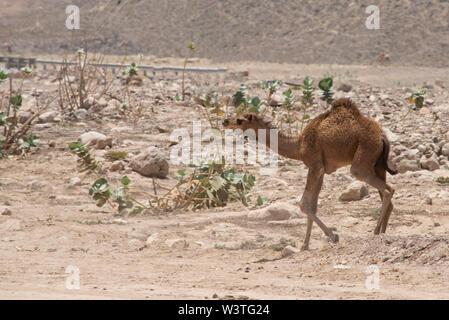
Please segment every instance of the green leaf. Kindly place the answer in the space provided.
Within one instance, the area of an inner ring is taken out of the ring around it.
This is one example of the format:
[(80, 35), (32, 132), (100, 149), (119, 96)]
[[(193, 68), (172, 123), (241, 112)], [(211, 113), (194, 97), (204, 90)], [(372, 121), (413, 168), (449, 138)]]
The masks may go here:
[(131, 183), (131, 179), (126, 176), (123, 176), (121, 180), (121, 183), (126, 186), (130, 184)]
[(268, 199), (264, 197), (262, 197), (259, 195), (257, 199), (257, 206), (261, 206), (265, 205), (268, 201)]
[(130, 211), (130, 215), (136, 215), (141, 213), (144, 209), (143, 207), (139, 206), (135, 206), (131, 212)]
[(109, 188), (109, 184), (106, 178), (100, 178), (95, 181), (90, 190), (89, 193), (91, 195), (95, 193), (101, 193), (106, 192)]
[(328, 91), (332, 88), (333, 82), (333, 81), (332, 77), (327, 77), (329, 78), (325, 78), (320, 81), (318, 86), (319, 86), (320, 89), (324, 91)]
[(18, 96), (14, 96), (10, 98), (10, 105), (15, 107), (19, 107), (22, 106), (22, 96), (20, 95), (16, 95)]
[(8, 77), (9, 71), (4, 69), (0, 68), (0, 83), (5, 81)]

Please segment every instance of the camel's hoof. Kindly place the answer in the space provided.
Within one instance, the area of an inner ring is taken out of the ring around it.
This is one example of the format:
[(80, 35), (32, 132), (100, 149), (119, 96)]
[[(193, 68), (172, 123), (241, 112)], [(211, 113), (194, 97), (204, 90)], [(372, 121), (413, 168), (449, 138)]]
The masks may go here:
[(339, 238), (338, 234), (334, 234), (333, 237), (332, 242), (334, 243), (338, 243), (339, 242)]
[(308, 251), (309, 250), (309, 246), (304, 246), (304, 244), (301, 248), (301, 251)]

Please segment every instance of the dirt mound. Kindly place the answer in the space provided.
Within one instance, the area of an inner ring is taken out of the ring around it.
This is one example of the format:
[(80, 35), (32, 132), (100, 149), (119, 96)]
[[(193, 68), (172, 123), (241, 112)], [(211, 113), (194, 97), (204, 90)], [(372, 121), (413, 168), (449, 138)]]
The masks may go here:
[(375, 263), (380, 262), (388, 264), (399, 263), (408, 263), (424, 265), (449, 265), (449, 237), (438, 236), (436, 237), (431, 237), (419, 235), (400, 236), (388, 235), (382, 235), (380, 236), (372, 236), (367, 239), (365, 237), (362, 241), (367, 243), (361, 251), (356, 250), (351, 256), (358, 262), (366, 262)]
[(28, 0), (8, 0), (2, 9), (0, 24), (0, 41), (12, 44), (13, 52), (63, 53), (79, 46), (112, 54), (132, 54), (141, 53), (159, 56), (185, 56), (188, 41), (196, 41), (199, 56), (219, 61), (253, 60), (277, 62), (308, 63), (370, 64), (380, 62), (407, 65), (449, 66), (449, 34), (448, 18), (449, 2), (444, 0), (394, 2), (383, 0), (377, 2), (380, 12), (380, 30), (370, 30), (364, 25), (368, 16), (365, 12), (367, 4), (363, 2), (326, 1), (325, 3), (309, 0), (300, 3), (289, 0), (269, 1), (251, 0), (245, 1), (219, 0), (149, 0), (145, 1), (131, 0), (84, 0), (80, 6), (80, 30), (70, 31), (65, 28), (66, 15), (65, 9), (72, 1)]

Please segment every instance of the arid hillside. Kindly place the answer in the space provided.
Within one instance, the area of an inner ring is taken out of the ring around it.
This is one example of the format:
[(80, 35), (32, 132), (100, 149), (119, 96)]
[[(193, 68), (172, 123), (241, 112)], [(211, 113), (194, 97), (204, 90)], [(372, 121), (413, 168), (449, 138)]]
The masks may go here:
[[(371, 64), (378, 61), (381, 54), (388, 53), (390, 63), (400, 65), (449, 66), (449, 4), (448, 0), (416, 1), (404, 0), (395, 2), (380, 0), (374, 3), (363, 1), (299, 1), (283, 0), (274, 1), (258, 0), (235, 1), (231, 0), (87, 0), (75, 2), (80, 8), (80, 30), (70, 31), (65, 28), (66, 15), (65, 8), (74, 1), (36, 0), (2, 0), (0, 16), (0, 42), (9, 41), (15, 53), (63, 53), (79, 46), (112, 54), (132, 54), (141, 53), (159, 56), (184, 56), (188, 41), (196, 41), (199, 56), (217, 61), (241, 61), (250, 60), (297, 63), (356, 64)], [(377, 5), (380, 10), (380, 30), (369, 30), (364, 26), (368, 15), (364, 11), (369, 4)]]

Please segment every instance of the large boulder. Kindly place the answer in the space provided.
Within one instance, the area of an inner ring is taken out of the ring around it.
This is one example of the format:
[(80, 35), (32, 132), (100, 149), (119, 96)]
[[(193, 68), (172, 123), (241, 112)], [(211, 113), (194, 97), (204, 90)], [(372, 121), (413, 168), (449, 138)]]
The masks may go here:
[(396, 164), (396, 168), (399, 172), (400, 173), (404, 173), (410, 171), (417, 171), (421, 170), (419, 162), (416, 160), (402, 159)]
[(299, 207), (297, 207), (289, 203), (281, 202), (277, 202), (279, 203), (274, 203), (265, 208), (253, 211), (248, 213), (248, 219), (253, 220), (263, 220), (270, 221), (287, 220), (291, 218), (295, 218), (298, 217), (300, 211)]
[(444, 156), (449, 156), (449, 142), (445, 144), (442, 147), (441, 151)]
[(112, 147), (112, 138), (110, 137), (104, 136), (106, 135), (93, 131), (91, 131), (80, 135), (79, 140), (80, 141), (87, 146), (92, 146), (96, 149), (105, 149), (106, 147), (107, 146)]
[(146, 150), (133, 158), (130, 163), (132, 170), (144, 176), (149, 177), (154, 177), (163, 178), (167, 177), (169, 170), (169, 163), (164, 155), (161, 150), (155, 147), (151, 147)]
[(433, 153), (430, 157), (423, 155), (420, 160), (420, 165), (421, 163), (422, 168), (432, 171), (439, 169), (440, 166), (439, 163), (438, 157), (434, 154)]
[(339, 200), (340, 201), (357, 201), (368, 195), (369, 191), (368, 190), (368, 186), (364, 183), (358, 181), (354, 181), (354, 182), (350, 184), (346, 190), (340, 195)]

